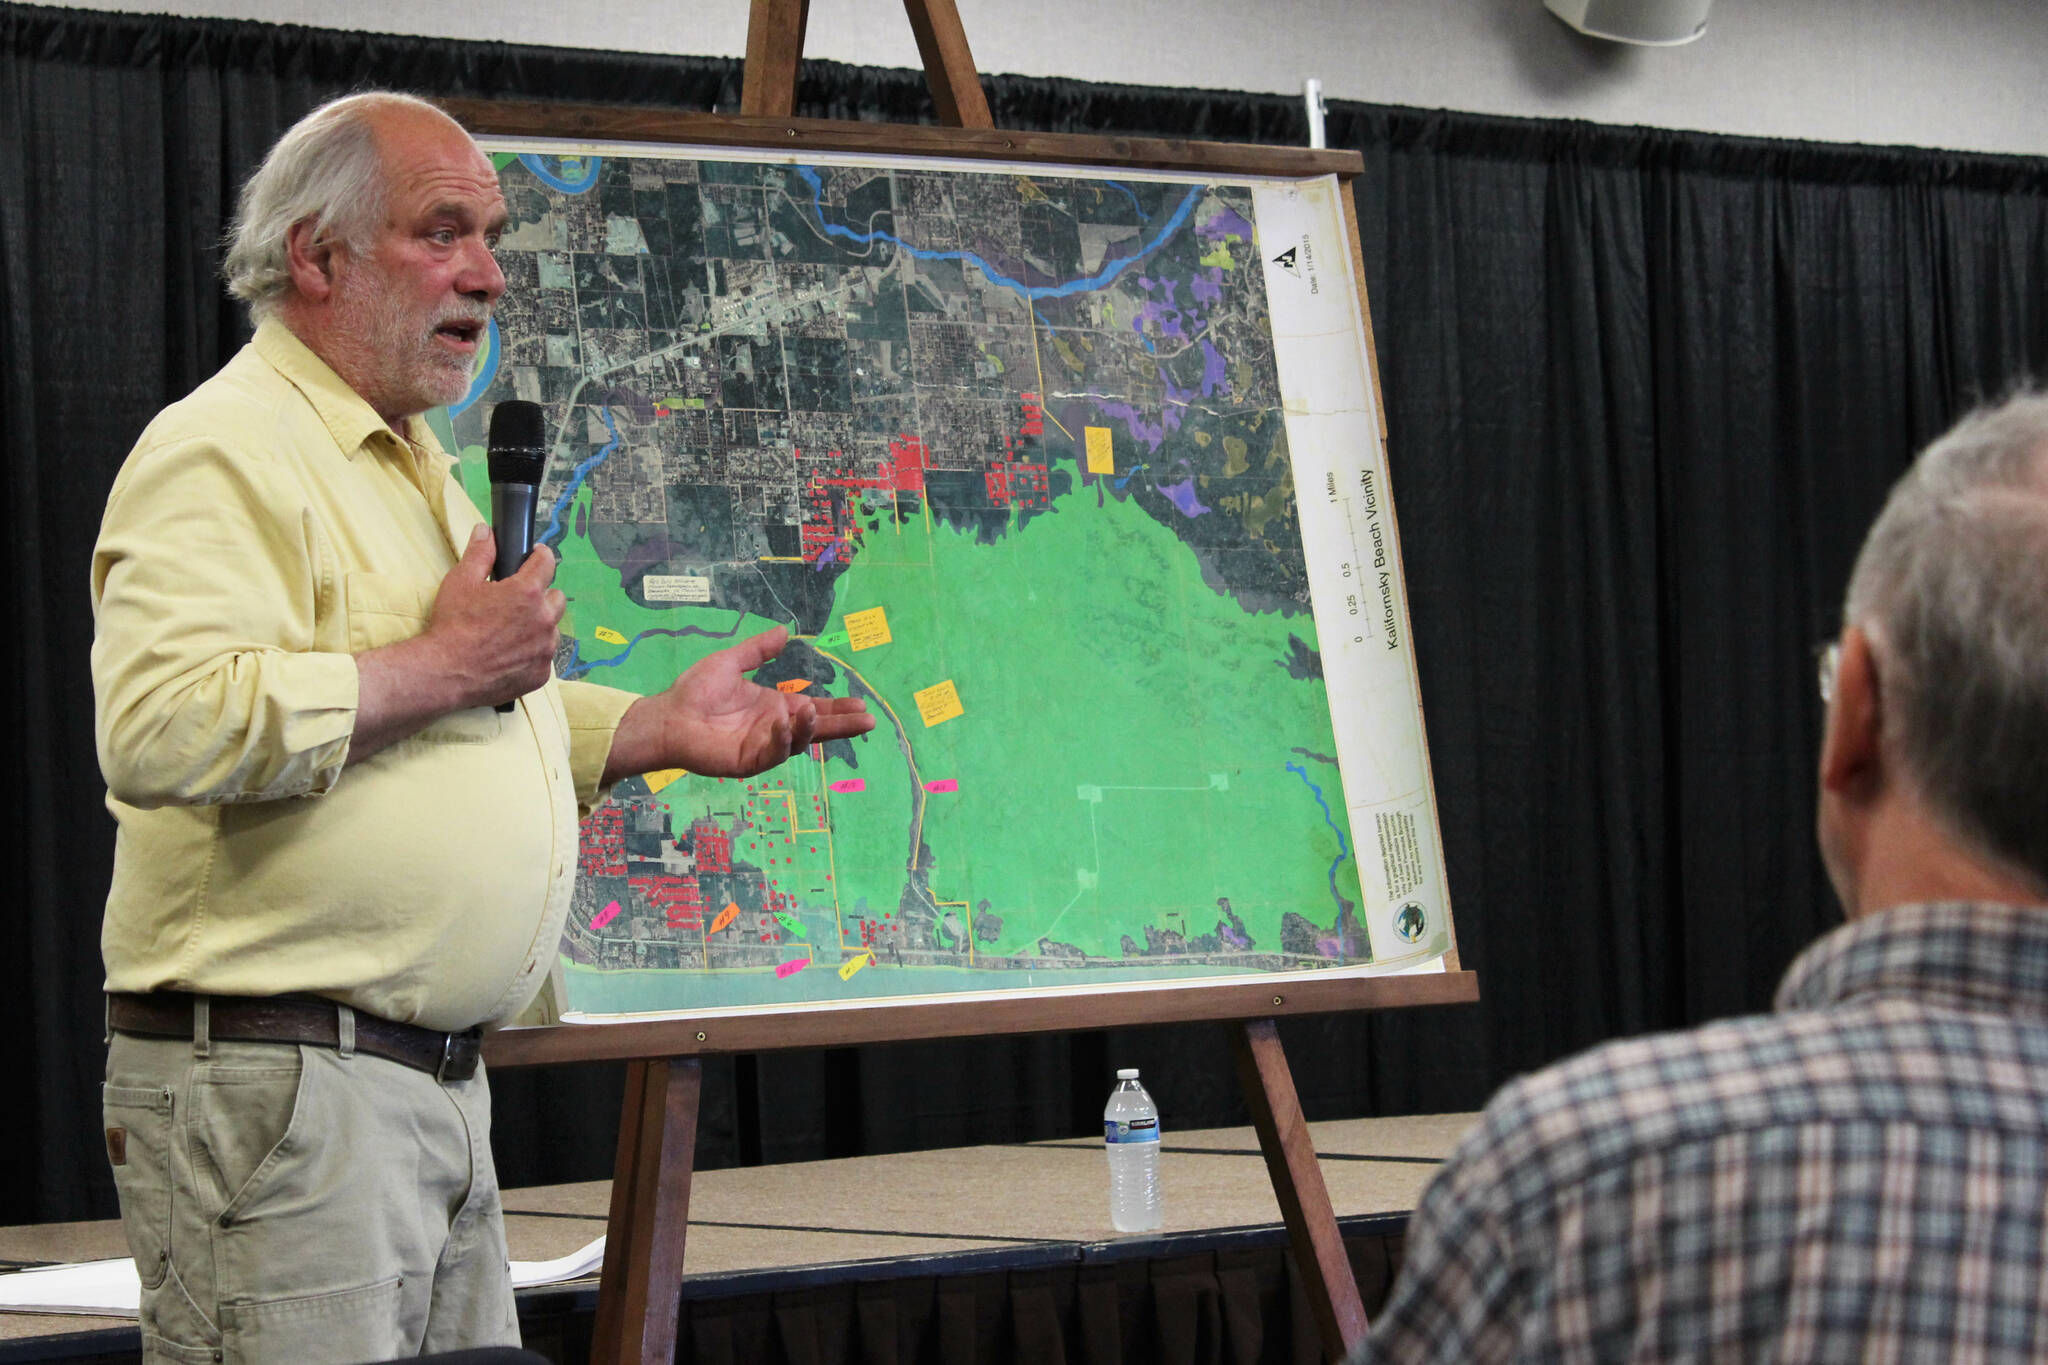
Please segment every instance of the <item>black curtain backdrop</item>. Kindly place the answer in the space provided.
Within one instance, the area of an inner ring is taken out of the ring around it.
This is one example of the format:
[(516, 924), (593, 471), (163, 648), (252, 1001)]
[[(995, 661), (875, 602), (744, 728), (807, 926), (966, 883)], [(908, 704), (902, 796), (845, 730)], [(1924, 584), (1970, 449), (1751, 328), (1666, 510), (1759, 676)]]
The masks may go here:
[[(2041, 371), (2048, 344), (2048, 165), (2037, 161), (1511, 120), (1337, 102), (1329, 141), (1365, 155), (1358, 198), (1438, 797), (1464, 961), (1480, 973), (1484, 1002), (1473, 1008), (1291, 1022), (1282, 1029), (1310, 1117), (1471, 1109), (1504, 1079), (1602, 1039), (1764, 1007), (1789, 957), (1839, 916), (1811, 846), (1812, 762), (1819, 732), (1809, 647), (1828, 634), (1859, 535), (1913, 450), (1971, 403)], [(17, 814), (5, 844), (0, 1013), (13, 1098), (0, 1131), (0, 1222), (105, 1216), (115, 1208), (97, 1133), (101, 1037), (97, 930), (112, 854), (91, 729), (87, 566), (106, 487), (142, 425), (228, 358), (245, 332), (212, 273), (233, 190), (280, 131), (322, 98), (372, 84), (440, 94), (736, 108), (738, 64), (0, 6), (0, 428), (10, 526), (0, 554), (17, 608), (0, 759)], [(1029, 1139), (1092, 1132), (1116, 1064), (1142, 1066), (1171, 1129), (1245, 1121), (1220, 1031), (1189, 1027), (765, 1056), (709, 1066), (702, 1144), (706, 1165)], [(1001, 77), (987, 82), (999, 126), (1288, 143), (1305, 140), (1295, 99)], [(498, 1150), (507, 1183), (595, 1177), (608, 1169), (619, 1087), (617, 1067), (499, 1075)], [(920, 74), (807, 64), (800, 112), (839, 119), (931, 120)]]

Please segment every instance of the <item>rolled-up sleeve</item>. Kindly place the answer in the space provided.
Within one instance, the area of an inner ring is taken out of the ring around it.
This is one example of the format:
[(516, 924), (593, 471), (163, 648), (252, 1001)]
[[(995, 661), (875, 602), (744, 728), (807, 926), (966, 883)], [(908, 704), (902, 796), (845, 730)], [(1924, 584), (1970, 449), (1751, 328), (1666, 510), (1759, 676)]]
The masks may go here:
[(336, 782), (346, 761), (358, 702), (358, 670), (346, 649), (322, 651), (315, 632), (323, 601), (343, 591), (315, 518), (296, 489), (264, 458), (205, 439), (185, 439), (139, 450), (125, 468), (108, 502), (91, 569), (97, 635), (92, 653), (98, 757), (112, 797), (137, 807), (267, 800), (324, 793)]
[(585, 817), (603, 800), (609, 789), (602, 780), (616, 731), (627, 710), (641, 698), (633, 692), (580, 681), (564, 680), (558, 684), (570, 734), (571, 773), (580, 817)]

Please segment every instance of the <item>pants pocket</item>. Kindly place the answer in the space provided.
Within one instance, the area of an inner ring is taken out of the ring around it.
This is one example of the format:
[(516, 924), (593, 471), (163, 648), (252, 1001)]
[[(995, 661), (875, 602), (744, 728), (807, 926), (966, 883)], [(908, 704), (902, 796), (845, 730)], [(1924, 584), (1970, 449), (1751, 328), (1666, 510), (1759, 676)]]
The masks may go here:
[(265, 1176), (289, 1154), (298, 1139), (305, 1072), (301, 1053), (296, 1048), (261, 1045), (216, 1044), (217, 1059), (195, 1069), (190, 1094), (190, 1112), (187, 1129), (193, 1168), (211, 1195), (209, 1214), (224, 1223), (233, 1220), (262, 1189)]
[(210, 1347), (181, 1345), (144, 1329), (141, 1334), (141, 1365), (215, 1365), (221, 1353)]
[(102, 1090), (105, 1136), (122, 1212), (122, 1225), (144, 1289), (161, 1286), (170, 1265), (170, 1237), (173, 1200), (174, 1096), (170, 1087), (141, 1087), (104, 1084)]
[(389, 1360), (416, 1353), (417, 1343), (410, 1340), (401, 1320), (403, 1280), (397, 1277), (361, 1288), (300, 1297), (221, 1305), (224, 1365), (241, 1365), (245, 1362), (291, 1362), (295, 1365), (350, 1365), (367, 1360)]

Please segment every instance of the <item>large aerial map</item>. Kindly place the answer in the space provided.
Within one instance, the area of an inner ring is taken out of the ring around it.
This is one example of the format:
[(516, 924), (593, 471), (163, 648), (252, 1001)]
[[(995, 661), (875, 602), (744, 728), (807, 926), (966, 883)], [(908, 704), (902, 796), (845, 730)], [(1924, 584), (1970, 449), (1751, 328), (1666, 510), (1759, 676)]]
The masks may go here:
[(511, 217), (498, 254), (509, 282), (469, 397), (436, 419), (478, 505), (487, 505), (483, 431), (498, 400), (542, 403), (552, 440), (539, 520), (569, 597), (559, 674), (651, 693), (704, 653), (779, 623), (794, 639), (756, 678), (789, 690), (865, 697), (880, 725), (748, 781), (665, 772), (623, 782), (587, 821), (557, 990), (566, 1017), (822, 1006), (974, 991), (1049, 990), (1411, 965), (1451, 945), (1389, 500), (1334, 182), (1195, 181), (1044, 168), (491, 142)]

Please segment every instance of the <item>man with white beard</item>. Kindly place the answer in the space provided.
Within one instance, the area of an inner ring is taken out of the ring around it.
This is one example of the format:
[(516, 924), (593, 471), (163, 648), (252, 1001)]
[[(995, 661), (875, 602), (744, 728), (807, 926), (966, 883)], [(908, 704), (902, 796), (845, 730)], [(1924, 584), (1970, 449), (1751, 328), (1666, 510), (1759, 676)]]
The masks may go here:
[(776, 629), (708, 657), (651, 698), (552, 677), (563, 600), (545, 546), (511, 579), (490, 581), (494, 541), (419, 414), (464, 396), (502, 277), (492, 252), (507, 215), (490, 159), (439, 109), (406, 96), (369, 92), (324, 105), (286, 133), (245, 187), (223, 274), (258, 324), (254, 338), (220, 373), (152, 421), (114, 483), (93, 560), (97, 745), (119, 836), (103, 935), (110, 1036), (104, 1124), (140, 1278), (145, 1360), (345, 1362), (518, 1341), (477, 1037), (530, 1004), (547, 974), (570, 902), (578, 820), (619, 777), (664, 768), (741, 777), (874, 725), (860, 701), (784, 694), (746, 680), (787, 638)]

